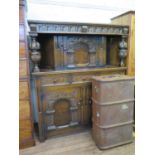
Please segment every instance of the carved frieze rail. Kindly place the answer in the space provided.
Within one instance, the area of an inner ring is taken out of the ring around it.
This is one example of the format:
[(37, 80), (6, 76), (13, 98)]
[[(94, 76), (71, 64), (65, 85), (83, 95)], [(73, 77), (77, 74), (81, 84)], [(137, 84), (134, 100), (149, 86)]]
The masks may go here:
[(69, 33), (74, 34), (99, 34), (116, 35), (127, 35), (129, 30), (128, 27), (128, 26), (105, 25), (101, 24), (95, 24), (97, 25), (91, 24), (93, 25), (89, 24), (66, 24), (60, 23), (62, 24), (52, 23), (41, 23), (33, 22), (29, 21), (30, 31), (34, 32), (43, 33)]

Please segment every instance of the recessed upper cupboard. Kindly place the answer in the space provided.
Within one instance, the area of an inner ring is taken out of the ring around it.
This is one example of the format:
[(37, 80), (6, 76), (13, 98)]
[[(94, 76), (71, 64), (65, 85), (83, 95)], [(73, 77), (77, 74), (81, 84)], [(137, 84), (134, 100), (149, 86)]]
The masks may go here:
[(128, 27), (126, 26), (109, 25), (99, 24), (100, 25), (87, 24), (81, 25), (83, 24), (58, 23), (60, 24), (50, 23), (29, 22), (30, 30), (30, 35), (31, 39), (30, 40), (29, 47), (31, 51), (31, 58), (34, 64), (34, 67), (33, 71), (36, 72), (40, 71), (40, 69), (59, 70), (65, 70), (87, 68), (87, 69), (92, 68), (106, 67), (113, 66), (122, 67), (126, 66), (127, 47), (128, 33)]
[(56, 70), (67, 69), (81, 68), (88, 67), (102, 67), (106, 65), (106, 58), (107, 38), (103, 36), (92, 36), (84, 35), (86, 36), (72, 35), (53, 35), (55, 36), (49, 35), (40, 35), (39, 34), (38, 39), (41, 44), (41, 53), (42, 57), (40, 65), (40, 68), (47, 68)]

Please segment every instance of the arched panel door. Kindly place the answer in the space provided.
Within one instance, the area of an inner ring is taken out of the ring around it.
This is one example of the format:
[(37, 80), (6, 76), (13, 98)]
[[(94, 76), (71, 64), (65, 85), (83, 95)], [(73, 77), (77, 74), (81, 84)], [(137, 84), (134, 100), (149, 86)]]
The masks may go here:
[(70, 101), (66, 99), (61, 99), (57, 100), (54, 104), (55, 113), (54, 114), (54, 124), (57, 126), (61, 126), (69, 124), (71, 121), (70, 105)]
[(76, 66), (82, 67), (83, 66), (87, 66), (89, 63), (89, 47), (86, 43), (80, 42), (78, 44), (77, 42), (74, 46), (75, 54), (74, 52), (75, 62)]

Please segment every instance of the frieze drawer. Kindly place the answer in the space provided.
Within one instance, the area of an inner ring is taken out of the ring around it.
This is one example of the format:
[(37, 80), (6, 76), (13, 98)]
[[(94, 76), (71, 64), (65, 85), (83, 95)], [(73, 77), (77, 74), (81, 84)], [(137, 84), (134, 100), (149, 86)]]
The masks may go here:
[(68, 83), (68, 76), (66, 75), (51, 75), (53, 76), (41, 77), (41, 84), (44, 85), (49, 85), (47, 84), (53, 85), (57, 85), (61, 84)]
[(74, 75), (73, 78), (73, 82), (81, 82), (90, 81), (91, 79), (91, 75)]

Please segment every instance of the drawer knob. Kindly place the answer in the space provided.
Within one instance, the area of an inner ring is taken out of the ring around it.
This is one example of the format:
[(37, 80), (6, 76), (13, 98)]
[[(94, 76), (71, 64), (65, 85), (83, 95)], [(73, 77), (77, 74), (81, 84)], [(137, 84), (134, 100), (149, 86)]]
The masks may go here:
[(53, 80), (53, 83), (56, 83), (57, 81), (58, 80)]

